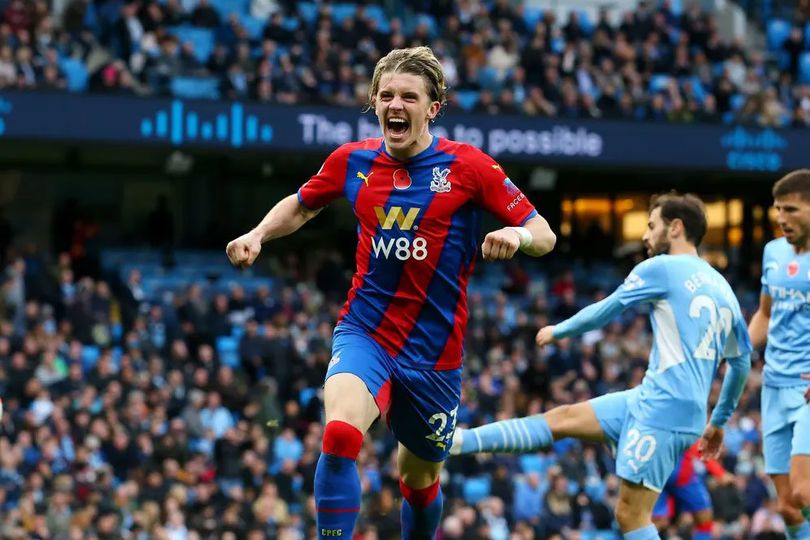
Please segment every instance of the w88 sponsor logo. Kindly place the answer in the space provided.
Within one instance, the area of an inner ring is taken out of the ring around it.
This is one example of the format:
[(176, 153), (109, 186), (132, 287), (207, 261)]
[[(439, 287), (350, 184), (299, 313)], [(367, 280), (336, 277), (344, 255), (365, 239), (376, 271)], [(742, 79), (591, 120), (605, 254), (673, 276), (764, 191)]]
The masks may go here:
[[(421, 237), (417, 237), (412, 240), (406, 237), (387, 238), (371, 236), (372, 251), (377, 259), (381, 257), (388, 259), (392, 254), (397, 260), (405, 261), (412, 258), (418, 261), (424, 260), (427, 256), (427, 241)], [(393, 206), (387, 210), (381, 207), (374, 207), (375, 212), (380, 228), (385, 231), (397, 228), (402, 231), (410, 231), (419, 229), (415, 222), (420, 212), (420, 208), (405, 208)]]
[(403, 262), (412, 258), (418, 261), (424, 260), (428, 255), (426, 238), (418, 237), (412, 240), (402, 237), (385, 239), (372, 237), (371, 239), (372, 249), (375, 257), (388, 259), (392, 255)]

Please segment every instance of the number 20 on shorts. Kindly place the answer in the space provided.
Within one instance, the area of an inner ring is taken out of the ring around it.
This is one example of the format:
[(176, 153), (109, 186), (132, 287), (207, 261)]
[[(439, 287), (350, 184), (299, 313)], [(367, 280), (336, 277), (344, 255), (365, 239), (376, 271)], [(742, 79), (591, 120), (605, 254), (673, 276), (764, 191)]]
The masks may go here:
[(651, 435), (642, 435), (638, 429), (633, 428), (628, 431), (626, 443), (622, 451), (625, 456), (629, 457), (628, 465), (636, 471), (638, 471), (640, 465), (649, 461), (652, 457), (655, 451), (657, 443), (656, 439)]

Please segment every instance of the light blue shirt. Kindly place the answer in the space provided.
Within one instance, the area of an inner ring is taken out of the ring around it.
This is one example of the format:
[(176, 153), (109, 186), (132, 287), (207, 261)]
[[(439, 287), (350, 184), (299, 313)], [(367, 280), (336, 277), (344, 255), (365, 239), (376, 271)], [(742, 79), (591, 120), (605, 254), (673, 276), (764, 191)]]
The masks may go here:
[(234, 420), (230, 413), (225, 407), (220, 406), (213, 410), (207, 407), (201, 410), (200, 415), (201, 422), (206, 431), (211, 429), (216, 439), (220, 439), (228, 429), (234, 427)]
[[(750, 364), (751, 343), (738, 301), (726, 280), (704, 260), (690, 255), (659, 255), (637, 265), (615, 292), (603, 300), (584, 309), (573, 317), (555, 327), (554, 336), (560, 338), (576, 335), (604, 325), (628, 307), (643, 303), (651, 304), (650, 316), (653, 332), (653, 344), (645, 377), (628, 406), (634, 417), (651, 427), (701, 434), (707, 419), (707, 403), (712, 380), (723, 357)], [(732, 391), (722, 402), (721, 425), (736, 405)]]
[(810, 253), (796, 254), (794, 247), (782, 237), (769, 242), (764, 249), (762, 269), (762, 292), (771, 297), (772, 302), (765, 355), (764, 382), (767, 386), (783, 387), (807, 384), (799, 376), (804, 373), (810, 373)]

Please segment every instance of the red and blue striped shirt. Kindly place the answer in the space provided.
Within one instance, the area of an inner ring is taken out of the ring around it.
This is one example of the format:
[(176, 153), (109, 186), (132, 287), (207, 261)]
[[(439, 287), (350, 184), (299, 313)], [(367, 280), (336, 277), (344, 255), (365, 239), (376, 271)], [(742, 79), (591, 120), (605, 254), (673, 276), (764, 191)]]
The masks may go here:
[(398, 160), (387, 154), (382, 137), (342, 145), (328, 157), (319, 171), (298, 190), (298, 200), (305, 208), (319, 208), (342, 196), (347, 198), (359, 222), (356, 268), (348, 298), (341, 312), (338, 325), (368, 333), (396, 360), (416, 369), (443, 370), (460, 368), (467, 317), (467, 283), (472, 272), (480, 241), (481, 210), (487, 210), (508, 225), (519, 226), (537, 214), (535, 208), (492, 158), (473, 146), (434, 136), (429, 148), (406, 161)]

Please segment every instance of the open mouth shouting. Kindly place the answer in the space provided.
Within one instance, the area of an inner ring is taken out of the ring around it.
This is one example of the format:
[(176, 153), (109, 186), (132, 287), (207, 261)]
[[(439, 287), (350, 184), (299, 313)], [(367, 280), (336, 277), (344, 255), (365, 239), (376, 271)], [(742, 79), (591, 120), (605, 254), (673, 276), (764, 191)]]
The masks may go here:
[(389, 117), (386, 122), (386, 129), (390, 139), (401, 141), (405, 139), (409, 132), (410, 124), (405, 118), (399, 117)]

